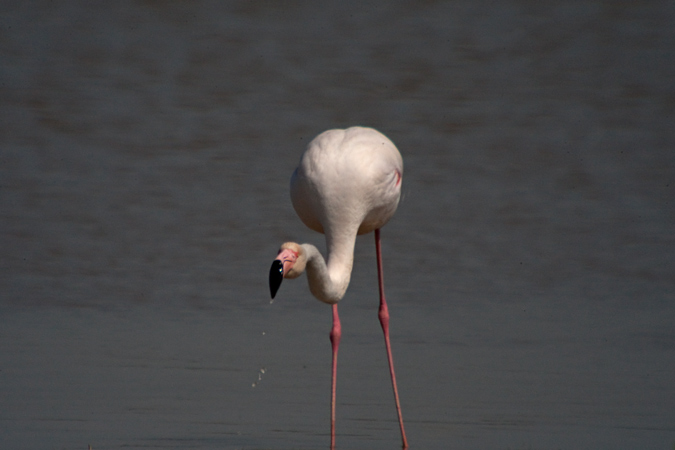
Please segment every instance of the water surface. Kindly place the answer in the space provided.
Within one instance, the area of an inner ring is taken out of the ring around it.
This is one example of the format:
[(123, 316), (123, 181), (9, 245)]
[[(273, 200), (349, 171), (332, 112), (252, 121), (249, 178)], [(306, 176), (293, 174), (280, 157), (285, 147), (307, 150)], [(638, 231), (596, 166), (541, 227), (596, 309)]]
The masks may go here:
[[(291, 239), (323, 245), (322, 237), (306, 229), (295, 216), (288, 195), (288, 180), (306, 143), (322, 130), (359, 124), (378, 128), (397, 144), (405, 160), (403, 199), (396, 216), (382, 231), (393, 348), (404, 415), (411, 449), (671, 449), (675, 444), (674, 233), (675, 8), (668, 2), (613, 4), (598, 2), (413, 2), (316, 4), (309, 2), (178, 2), (58, 3), (37, 1), (5, 6), (1, 18), (0, 114), (3, 122), (0, 142), (0, 448), (123, 448), (288, 449), (327, 447), (330, 362), (330, 308), (311, 298), (304, 279), (285, 283), (271, 305), (265, 277), (280, 242)], [(394, 449), (400, 446), (378, 317), (373, 237), (359, 237), (352, 283), (340, 307), (343, 327), (338, 386), (338, 447), (344, 449)]]

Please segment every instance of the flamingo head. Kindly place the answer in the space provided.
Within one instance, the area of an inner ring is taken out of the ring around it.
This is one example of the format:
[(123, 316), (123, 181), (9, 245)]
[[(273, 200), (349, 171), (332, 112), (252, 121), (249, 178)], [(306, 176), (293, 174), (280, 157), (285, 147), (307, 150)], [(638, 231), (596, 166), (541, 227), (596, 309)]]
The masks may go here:
[(304, 252), (301, 246), (293, 241), (282, 244), (275, 260), (274, 260), (270, 269), (269, 282), (271, 297), (274, 298), (284, 278), (296, 278), (304, 272), (306, 264), (306, 260), (304, 256)]

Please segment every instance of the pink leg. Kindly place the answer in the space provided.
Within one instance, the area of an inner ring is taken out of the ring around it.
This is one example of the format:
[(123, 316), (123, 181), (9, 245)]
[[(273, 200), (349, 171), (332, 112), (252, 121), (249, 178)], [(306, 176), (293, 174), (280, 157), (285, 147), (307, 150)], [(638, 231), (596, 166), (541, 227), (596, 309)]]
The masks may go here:
[(398, 392), (389, 335), (389, 314), (384, 292), (384, 288), (382, 262), (380, 238), (380, 229), (375, 230), (376, 251), (378, 270), (378, 278), (380, 297), (379, 319), (383, 330), (388, 359), (391, 378), (400, 428), (402, 441), (402, 445), (403, 449), (407, 449), (408, 445), (404, 427)]
[(332, 389), (331, 400), (331, 450), (333, 450), (335, 446), (335, 413), (336, 391), (337, 358), (339, 344), (341, 336), (341, 325), (338, 314), (337, 304), (333, 304), (333, 325), (330, 334), (330, 338), (332, 345), (332, 374), (331, 391)]

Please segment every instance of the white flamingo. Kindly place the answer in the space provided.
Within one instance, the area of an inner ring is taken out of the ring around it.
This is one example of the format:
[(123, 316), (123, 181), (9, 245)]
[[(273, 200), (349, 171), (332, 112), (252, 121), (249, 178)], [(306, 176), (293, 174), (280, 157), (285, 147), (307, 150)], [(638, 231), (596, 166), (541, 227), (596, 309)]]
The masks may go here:
[(310, 291), (318, 299), (333, 306), (333, 323), (330, 335), (332, 346), (331, 449), (335, 444), (335, 410), (337, 355), (341, 334), (341, 326), (336, 305), (344, 295), (349, 284), (353, 263), (356, 235), (375, 231), (375, 237), (380, 299), (379, 318), (383, 330), (403, 447), (408, 448), (402, 417), (389, 338), (389, 314), (384, 292), (380, 238), (380, 229), (395, 213), (400, 197), (403, 168), (402, 158), (396, 147), (386, 136), (371, 128), (354, 127), (344, 130), (329, 130), (316, 137), (308, 146), (291, 178), (291, 199), (298, 216), (311, 229), (325, 234), (328, 254), (326, 261), (314, 245), (291, 242), (283, 243), (271, 268), (269, 280), (272, 299), (276, 294), (283, 278), (296, 278), (306, 270)]

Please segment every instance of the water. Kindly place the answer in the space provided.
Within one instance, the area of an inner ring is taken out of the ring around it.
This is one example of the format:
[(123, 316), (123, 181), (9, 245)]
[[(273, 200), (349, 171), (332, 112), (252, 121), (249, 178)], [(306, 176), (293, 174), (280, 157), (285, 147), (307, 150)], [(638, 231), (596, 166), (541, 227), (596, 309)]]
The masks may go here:
[[(288, 197), (288, 180), (306, 143), (324, 129), (360, 124), (378, 128), (397, 144), (405, 160), (404, 197), (395, 218), (382, 231), (392, 339), (403, 412), (412, 449), (667, 449), (675, 446), (674, 206), (675, 9), (671, 3), (515, 2), (438, 2), (342, 3), (331, 6), (306, 2), (154, 3), (23, 2), (2, 7), (0, 137), (0, 447), (16, 449), (125, 448), (325, 449), (329, 441), (330, 309), (311, 298), (304, 279), (283, 284), (276, 302), (270, 305), (266, 277), (278, 244), (288, 239), (324, 244), (296, 218)], [(344, 449), (392, 449), (400, 446), (378, 317), (373, 237), (358, 238), (354, 277), (341, 307), (343, 330), (338, 378), (338, 447)]]

